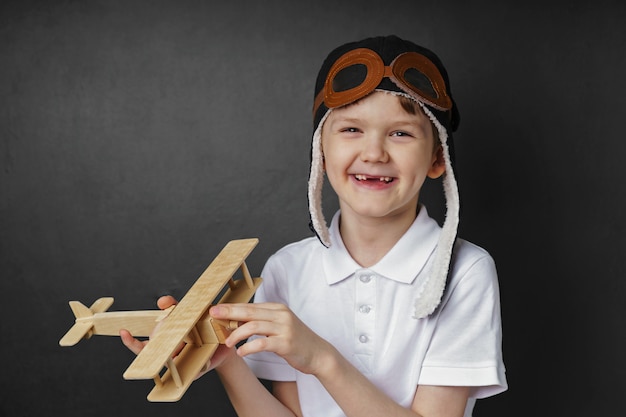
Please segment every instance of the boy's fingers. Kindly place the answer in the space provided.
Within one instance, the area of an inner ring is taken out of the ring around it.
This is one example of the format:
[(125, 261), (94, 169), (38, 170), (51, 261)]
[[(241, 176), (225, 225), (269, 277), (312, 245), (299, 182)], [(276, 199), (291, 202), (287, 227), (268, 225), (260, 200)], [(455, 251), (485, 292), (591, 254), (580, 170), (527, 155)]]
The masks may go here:
[(211, 307), (210, 311), (210, 315), (215, 318), (227, 319), (235, 321), (244, 322), (255, 320), (271, 320), (275, 318), (278, 311), (284, 309), (284, 306), (277, 304), (229, 304), (225, 303)]
[(222, 304), (211, 307), (210, 314), (213, 318), (236, 322), (238, 328), (239, 322), (246, 322), (255, 319), (259, 320), (259, 314), (255, 310), (247, 308), (246, 305), (239, 305), (229, 304), (229, 305)]
[(177, 300), (173, 297), (169, 295), (168, 295), (160, 297), (157, 301), (157, 305), (160, 309), (164, 310), (172, 306), (177, 304)]
[(144, 343), (134, 338), (128, 331), (124, 330), (120, 330), (120, 337), (124, 345), (130, 350), (137, 355), (142, 350), (145, 345)]

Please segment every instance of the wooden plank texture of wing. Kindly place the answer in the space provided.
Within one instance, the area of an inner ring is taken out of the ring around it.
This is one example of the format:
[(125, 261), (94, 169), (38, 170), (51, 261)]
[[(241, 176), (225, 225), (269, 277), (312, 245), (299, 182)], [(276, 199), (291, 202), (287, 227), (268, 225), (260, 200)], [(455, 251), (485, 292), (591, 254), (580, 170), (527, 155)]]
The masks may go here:
[(180, 343), (207, 310), (210, 304), (239, 268), (245, 259), (258, 243), (258, 238), (230, 241), (202, 274), (168, 317), (161, 325), (149, 342), (131, 364), (123, 375), (125, 379), (151, 379), (159, 374), (167, 360), (171, 358)]

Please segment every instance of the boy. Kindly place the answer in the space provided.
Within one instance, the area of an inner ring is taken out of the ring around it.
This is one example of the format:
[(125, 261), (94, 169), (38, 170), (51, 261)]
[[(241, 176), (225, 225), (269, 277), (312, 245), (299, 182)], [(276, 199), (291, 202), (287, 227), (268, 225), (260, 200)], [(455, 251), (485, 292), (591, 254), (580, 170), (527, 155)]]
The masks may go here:
[[(309, 198), (311, 225), (317, 236), (284, 247), (269, 259), (262, 273), (264, 280), (253, 304), (219, 305), (210, 310), (212, 317), (243, 322), (211, 360), (210, 369), (216, 369), (239, 416), (249, 416), (471, 416), (474, 399), (493, 395), (507, 389), (502, 360), (498, 284), (493, 261), (486, 251), (456, 237), (459, 203), (451, 156), (451, 135), (459, 119), (444, 66), (432, 52), (394, 36), (367, 39), (341, 46), (329, 54), (320, 71), (316, 85)], [(446, 219), (441, 229), (417, 200), (425, 177), (437, 178), (442, 175), (448, 208)], [(328, 228), (321, 212), (321, 191), (324, 173), (338, 196), (340, 209)], [(123, 331), (121, 340), (136, 353), (143, 345)], [(257, 377), (273, 381), (272, 395), (259, 382)], [(165, 297), (158, 303), (165, 308), (174, 301)], [(247, 339), (236, 351), (234, 346)]]

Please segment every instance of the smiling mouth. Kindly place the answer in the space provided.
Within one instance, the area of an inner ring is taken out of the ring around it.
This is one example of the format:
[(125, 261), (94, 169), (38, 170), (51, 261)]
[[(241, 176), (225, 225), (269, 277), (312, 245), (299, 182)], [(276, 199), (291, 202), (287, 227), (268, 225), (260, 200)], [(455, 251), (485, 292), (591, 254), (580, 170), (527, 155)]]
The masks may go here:
[(379, 182), (386, 183), (390, 183), (394, 181), (394, 177), (380, 176), (382, 177), (374, 176), (370, 176), (362, 174), (355, 174), (354, 176), (358, 181)]

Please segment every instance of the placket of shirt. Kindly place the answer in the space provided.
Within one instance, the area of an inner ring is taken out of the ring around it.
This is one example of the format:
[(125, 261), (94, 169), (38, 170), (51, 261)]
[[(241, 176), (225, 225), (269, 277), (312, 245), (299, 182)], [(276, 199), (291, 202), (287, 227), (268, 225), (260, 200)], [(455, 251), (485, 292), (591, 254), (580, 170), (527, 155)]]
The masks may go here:
[(374, 272), (365, 268), (356, 272), (355, 316), (354, 351), (356, 356), (359, 360), (359, 364), (362, 372), (367, 373), (371, 371), (374, 358), (374, 351), (376, 339), (375, 327), (376, 317), (376, 292), (378, 278)]

